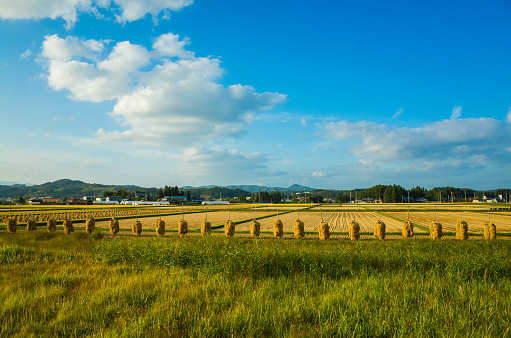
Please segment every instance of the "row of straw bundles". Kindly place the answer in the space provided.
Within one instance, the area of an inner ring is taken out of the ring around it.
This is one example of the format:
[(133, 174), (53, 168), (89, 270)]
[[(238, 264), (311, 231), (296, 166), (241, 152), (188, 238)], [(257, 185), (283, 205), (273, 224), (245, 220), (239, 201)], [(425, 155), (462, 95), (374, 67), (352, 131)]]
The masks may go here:
[(140, 221), (136, 220), (132, 223), (132, 233), (138, 236), (139, 235), (142, 233), (142, 223)]
[(73, 232), (74, 232), (74, 228), (71, 220), (69, 219), (65, 219), (63, 222), (63, 226), (65, 234), (69, 234)]
[(496, 227), (493, 223), (489, 222), (488, 222), (484, 224), (484, 230), (483, 228), (484, 238), (487, 240), (495, 240), (496, 238)]
[(254, 219), (250, 224), (250, 234), (252, 238), (258, 238), (260, 235), (260, 222)]
[(322, 221), (319, 225), (318, 228), (319, 236), (320, 240), (328, 240), (330, 236), (329, 226), (328, 223)]
[(201, 226), (201, 232), (202, 236), (210, 235), (211, 233), (211, 223), (206, 219), (202, 221)]
[(468, 240), (468, 226), (467, 222), (462, 220), (458, 220), (456, 226), (456, 239), (461, 240)]
[(165, 232), (165, 222), (163, 220), (159, 219), (160, 220), (157, 220), (155, 224), (156, 232), (158, 236), (164, 236)]
[(30, 219), (28, 220), (27, 221), (27, 231), (33, 231), (37, 230), (36, 221), (34, 219)]
[(386, 227), (385, 223), (379, 220), (375, 223), (374, 236), (379, 240), (384, 240), (385, 238)]
[(117, 234), (119, 231), (119, 223), (117, 219), (112, 218), (111, 220), (110, 218), (109, 225), (110, 233), (113, 235)]
[(275, 238), (282, 238), (283, 234), (283, 224), (281, 220), (276, 220), (273, 224), (273, 233)]
[(360, 237), (360, 227), (359, 223), (353, 220), (349, 222), (349, 236), (351, 240), (358, 240)]
[(50, 232), (55, 232), (56, 230), (56, 220), (53, 218), (52, 218), (47, 221), (47, 231)]
[(234, 236), (235, 230), (235, 223), (230, 220), (228, 220), (225, 224), (225, 234), (227, 237), (231, 237)]
[(442, 230), (442, 226), (440, 223), (433, 221), (430, 224), (430, 237), (433, 239), (441, 239), (441, 238), (443, 235)]
[(16, 232), (17, 228), (17, 223), (16, 219), (12, 218), (11, 217), (8, 221), (8, 226), (7, 228), (9, 232), (14, 233)]
[(93, 217), (86, 219), (85, 231), (86, 229), (87, 234), (91, 234), (95, 229), (95, 219)]
[(183, 219), (181, 219), (178, 224), (178, 234), (181, 236), (186, 235), (184, 234), (188, 233), (188, 222)]
[(413, 237), (413, 223), (408, 220), (403, 223), (402, 235), (406, 238), (410, 238)]
[(304, 224), (305, 223), (298, 219), (294, 222), (294, 236), (297, 238), (303, 238), (305, 237)]

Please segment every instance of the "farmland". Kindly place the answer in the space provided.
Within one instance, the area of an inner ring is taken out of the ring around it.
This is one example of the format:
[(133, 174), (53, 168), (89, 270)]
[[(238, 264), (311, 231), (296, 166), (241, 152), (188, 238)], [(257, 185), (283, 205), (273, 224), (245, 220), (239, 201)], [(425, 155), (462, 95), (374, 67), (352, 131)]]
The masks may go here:
[[(442, 224), (444, 232), (454, 232), (456, 223), (460, 218), (468, 222), (470, 234), (482, 234), (484, 223), (488, 221), (488, 209), (494, 205), (463, 204), (413, 204), (409, 206), (405, 204), (346, 204), (340, 205), (326, 204), (322, 205), (298, 204), (290, 205), (254, 204), (194, 206), (13, 206), (11, 211), (7, 206), (0, 207), (0, 229), (5, 229), (10, 215), (17, 220), (19, 230), (24, 231), (26, 222), (30, 219), (34, 219), (39, 227), (45, 227), (47, 219), (54, 218), (59, 224), (68, 217), (79, 227), (88, 218), (92, 216), (96, 219), (96, 227), (100, 230), (107, 230), (109, 221), (113, 216), (119, 220), (121, 231), (127, 236), (134, 220), (138, 219), (142, 224), (144, 235), (154, 234), (155, 222), (161, 218), (166, 224), (167, 231), (176, 231), (178, 222), (183, 218), (188, 222), (188, 226), (192, 233), (200, 228), (201, 222), (207, 218), (212, 224), (214, 231), (222, 232), (223, 226), (228, 219), (236, 223), (236, 230), (239, 236), (247, 236), (250, 221), (256, 217), (261, 224), (261, 232), (271, 234), (274, 220), (280, 219), (284, 225), (284, 237), (293, 238), (293, 223), (298, 218), (305, 223), (305, 231), (309, 233), (308, 237), (317, 230), (318, 224), (323, 220), (329, 224), (333, 239), (347, 237), (348, 225), (351, 220), (358, 222), (364, 238), (372, 238), (375, 223), (379, 220), (386, 224), (386, 231), (395, 234), (399, 239), (403, 223), (408, 217), (416, 225), (414, 231), (418, 235), (427, 235), (430, 222), (435, 219)], [(490, 215), (491, 221), (496, 224), (498, 232), (508, 235), (511, 231), (511, 210), (491, 210)]]

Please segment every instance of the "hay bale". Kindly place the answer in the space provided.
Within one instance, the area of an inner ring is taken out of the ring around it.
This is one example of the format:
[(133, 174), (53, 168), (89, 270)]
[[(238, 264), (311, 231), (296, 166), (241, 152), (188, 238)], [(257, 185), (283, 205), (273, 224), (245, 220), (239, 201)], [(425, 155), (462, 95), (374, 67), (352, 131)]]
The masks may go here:
[(47, 231), (50, 232), (55, 232), (56, 230), (56, 220), (53, 218), (49, 218), (47, 222)]
[(410, 238), (413, 237), (413, 232), (414, 228), (413, 227), (413, 223), (408, 220), (403, 223), (402, 235), (406, 238)]
[(11, 218), (8, 220), (8, 224), (7, 228), (10, 233), (15, 233), (17, 229), (17, 220), (15, 218)]
[(461, 240), (468, 240), (468, 226), (467, 222), (462, 220), (458, 220), (456, 226), (456, 239)]
[(203, 220), (201, 224), (201, 233), (203, 236), (210, 235), (211, 233), (211, 223), (207, 220)]
[(496, 238), (496, 228), (495, 224), (491, 223), (492, 222), (488, 222), (484, 224), (484, 238), (487, 240), (495, 240)]
[(230, 220), (228, 220), (225, 224), (225, 234), (227, 237), (231, 237), (234, 236), (235, 230), (235, 223)]
[(250, 224), (250, 234), (252, 238), (258, 238), (260, 235), (260, 222), (256, 221), (258, 220), (253, 220)]
[(95, 220), (92, 216), (91, 218), (86, 219), (86, 223), (85, 228), (87, 234), (91, 234), (95, 229)]
[(273, 224), (273, 233), (275, 238), (282, 238), (283, 234), (283, 222), (280, 220), (276, 220)]
[(179, 221), (178, 226), (178, 232), (180, 236), (182, 236), (188, 233), (188, 222), (183, 219)]
[(321, 222), (318, 227), (318, 231), (320, 240), (328, 240), (330, 236), (329, 227), (328, 223), (324, 222)]
[(379, 220), (375, 223), (374, 233), (374, 237), (378, 239), (379, 240), (383, 240), (385, 239), (386, 227), (385, 223)]
[(305, 223), (298, 219), (294, 221), (294, 234), (295, 238), (303, 238), (305, 237), (304, 224)]
[(138, 236), (139, 235), (142, 233), (142, 223), (140, 221), (136, 220), (132, 223), (132, 233)]
[(430, 223), (430, 237), (433, 239), (441, 239), (442, 235), (443, 235), (442, 230), (442, 225), (439, 223), (434, 221)]
[(37, 230), (36, 221), (33, 219), (28, 219), (27, 222), (27, 231), (33, 231)]
[(70, 234), (70, 233), (74, 232), (74, 228), (71, 220), (69, 219), (64, 219), (63, 222), (63, 226), (65, 234)]
[(110, 218), (109, 225), (110, 233), (113, 235), (117, 234), (119, 231), (119, 223), (117, 219), (113, 218), (111, 220)]
[(359, 223), (353, 220), (349, 222), (349, 236), (351, 240), (358, 240), (360, 237), (360, 227)]

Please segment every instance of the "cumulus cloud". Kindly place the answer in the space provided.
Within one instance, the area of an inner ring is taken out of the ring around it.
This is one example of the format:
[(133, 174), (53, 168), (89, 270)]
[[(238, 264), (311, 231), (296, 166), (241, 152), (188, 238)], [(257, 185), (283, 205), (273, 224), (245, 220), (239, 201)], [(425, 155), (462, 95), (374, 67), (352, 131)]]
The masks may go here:
[(454, 108), (453, 106), (452, 112), (451, 119), (457, 119), (461, 117), (462, 107), (463, 106), (455, 106)]
[(465, 119), (444, 120), (428, 124), (415, 128), (391, 128), (385, 125), (366, 121), (354, 122), (342, 121), (323, 124), (327, 137), (337, 141), (344, 140), (350, 140), (355, 142), (347, 154), (358, 157), (368, 166), (391, 164), (397, 168), (405, 166), (414, 161), (417, 170), (428, 170), (438, 166), (452, 165), (457, 166), (468, 165), (472, 162), (485, 163), (492, 161), (499, 161), (504, 148), (511, 146), (510, 132), (509, 127), (501, 121), (490, 118), (469, 118)]
[(60, 18), (66, 21), (67, 28), (70, 28), (76, 23), (79, 13), (94, 13), (99, 17), (99, 10), (102, 9), (113, 15), (117, 21), (124, 23), (141, 19), (150, 13), (154, 18), (158, 17), (159, 13), (164, 12), (164, 18), (168, 18), (168, 11), (177, 11), (192, 4), (194, 0), (16, 0), (14, 1), (0, 1), (0, 18), (5, 19), (42, 19), (46, 18), (55, 19)]
[(56, 90), (67, 90), (71, 99), (79, 101), (101, 102), (107, 100), (113, 100), (115, 104), (111, 115), (117, 118), (125, 126), (125, 130), (115, 131), (98, 130), (97, 141), (114, 141), (129, 140), (139, 144), (162, 145), (183, 145), (206, 140), (211, 140), (240, 133), (253, 114), (269, 109), (286, 101), (287, 97), (283, 94), (267, 92), (259, 93), (251, 86), (237, 84), (226, 86), (219, 83), (224, 72), (218, 59), (197, 57), (185, 48), (189, 41), (169, 32), (156, 38), (151, 49), (125, 41), (114, 44), (110, 41), (82, 40), (75, 37), (60, 38), (56, 35), (47, 36), (43, 44), (41, 56), (48, 72), (47, 77), (49, 85)]

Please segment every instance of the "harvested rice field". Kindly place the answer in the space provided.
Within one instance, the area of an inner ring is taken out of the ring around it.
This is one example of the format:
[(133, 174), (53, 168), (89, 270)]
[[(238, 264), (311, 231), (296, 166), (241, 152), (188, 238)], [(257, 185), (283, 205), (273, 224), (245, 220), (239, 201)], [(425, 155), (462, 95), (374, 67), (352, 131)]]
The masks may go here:
[[(211, 222), (212, 226), (223, 224), (229, 219), (229, 213), (230, 215), (230, 220), (237, 222), (248, 219), (252, 219), (254, 216), (254, 212), (248, 211), (216, 211), (207, 213), (207, 219)], [(206, 219), (206, 212), (200, 212), (196, 213), (184, 214), (184, 219), (188, 222), (188, 227), (190, 230), (199, 229), (202, 221)], [(162, 216), (161, 219), (166, 222), (166, 230), (177, 230), (177, 227), (180, 220), (183, 219), (183, 215), (180, 212), (179, 214)], [(159, 216), (139, 218), (142, 223), (143, 229), (152, 231), (154, 230), (156, 221), (161, 218)], [(119, 224), (120, 228), (131, 228), (134, 220), (133, 218), (129, 219), (119, 219)], [(108, 228), (109, 221), (96, 221), (96, 227)], [(273, 213), (269, 211), (257, 211), (257, 215), (260, 217), (269, 215)]]
[[(459, 212), (445, 212), (437, 211), (436, 216), (436, 221), (442, 224), (443, 231), (456, 232), (456, 222), (461, 219), (467, 222), (469, 227), (469, 232), (482, 233), (483, 231), (484, 223), (488, 222), (488, 214), (479, 212), (469, 212), (465, 211)], [(490, 220), (497, 226), (497, 232), (511, 232), (511, 215), (495, 214), (490, 214)], [(435, 218), (435, 212), (410, 212), (410, 219), (413, 223), (427, 227)], [(387, 212), (386, 214), (390, 216), (402, 219), (407, 219), (407, 212)]]
[[(393, 219), (373, 212), (312, 212), (308, 211), (299, 213), (295, 212), (279, 215), (278, 218), (284, 223), (284, 232), (293, 232), (294, 222), (298, 217), (305, 225), (305, 232), (316, 232), (318, 226), (322, 219), (329, 224), (331, 232), (348, 232), (348, 228), (349, 222), (353, 219), (360, 224), (360, 232), (373, 232), (376, 221), (381, 220), (386, 224), (386, 228), (388, 232), (400, 232), (402, 228), (402, 222)], [(273, 222), (277, 219), (277, 215), (259, 220), (261, 224), (261, 231), (273, 231)], [(249, 226), (250, 222), (241, 223), (236, 225), (236, 230), (249, 230)], [(424, 231), (418, 229), (415, 231)]]

